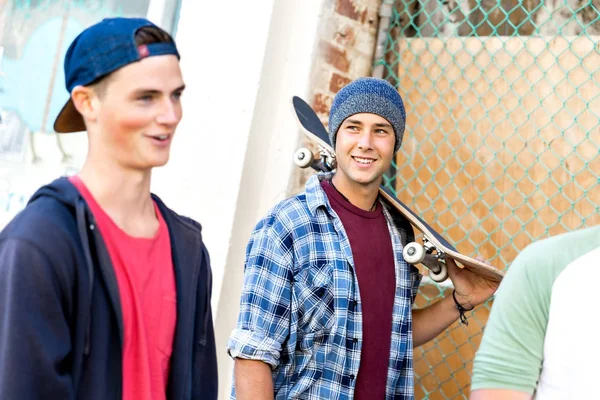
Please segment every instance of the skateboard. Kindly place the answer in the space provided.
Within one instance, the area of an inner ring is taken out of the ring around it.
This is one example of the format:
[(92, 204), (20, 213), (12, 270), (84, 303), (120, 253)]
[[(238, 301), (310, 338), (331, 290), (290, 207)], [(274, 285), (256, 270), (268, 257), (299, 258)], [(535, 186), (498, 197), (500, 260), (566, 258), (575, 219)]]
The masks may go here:
[[(446, 258), (450, 258), (457, 262), (458, 267), (467, 269), (474, 273), (494, 282), (500, 282), (504, 276), (504, 272), (492, 266), (474, 258), (462, 254), (413, 211), (396, 197), (392, 191), (384, 186), (380, 186), (379, 191), (382, 198), (402, 215), (418, 230), (422, 233), (422, 244), (415, 241), (406, 245), (403, 250), (403, 256), (406, 262), (412, 264), (421, 264), (429, 269), (429, 277), (436, 282), (442, 282), (448, 278), (447, 267), (445, 262)], [(335, 168), (335, 154), (330, 141), (328, 133), (311, 106), (299, 97), (293, 95), (292, 104), (294, 114), (303, 133), (318, 146), (318, 157), (309, 149), (304, 147), (297, 150), (294, 156), (294, 163), (301, 168), (306, 168), (310, 167), (319, 172), (332, 172)]]

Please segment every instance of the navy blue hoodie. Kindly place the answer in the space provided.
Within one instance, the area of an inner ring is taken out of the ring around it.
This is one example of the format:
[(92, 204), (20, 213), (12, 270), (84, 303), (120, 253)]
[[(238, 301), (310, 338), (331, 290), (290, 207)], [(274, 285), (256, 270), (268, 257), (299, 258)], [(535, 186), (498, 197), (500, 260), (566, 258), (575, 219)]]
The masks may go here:
[[(15, 217), (0, 234), (0, 399), (68, 399), (105, 400), (122, 398), (122, 356), (123, 326), (117, 282), (105, 245), (95, 225), (93, 216), (77, 189), (65, 178), (61, 178), (37, 191), (24, 210)], [(215, 343), (210, 301), (212, 283), (208, 253), (202, 241), (200, 224), (171, 212), (159, 198), (153, 195), (168, 226), (171, 242), (177, 292), (177, 318), (167, 395), (167, 399), (216, 399), (218, 386)]]

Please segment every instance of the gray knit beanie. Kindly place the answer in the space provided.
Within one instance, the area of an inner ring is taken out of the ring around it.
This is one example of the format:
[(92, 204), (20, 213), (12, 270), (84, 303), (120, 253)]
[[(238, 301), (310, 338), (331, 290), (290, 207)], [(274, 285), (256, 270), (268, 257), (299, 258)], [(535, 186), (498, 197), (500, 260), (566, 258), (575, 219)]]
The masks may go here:
[(370, 113), (378, 115), (386, 119), (393, 127), (395, 134), (395, 145), (394, 154), (400, 149), (405, 128), (406, 114), (403, 102), (401, 97), (397, 90), (388, 82), (382, 79), (369, 77), (365, 78), (360, 78), (343, 87), (337, 94), (334, 99), (330, 109), (329, 122), (329, 134), (332, 145), (335, 149), (335, 141), (338, 129), (345, 119), (355, 114), (362, 113)]

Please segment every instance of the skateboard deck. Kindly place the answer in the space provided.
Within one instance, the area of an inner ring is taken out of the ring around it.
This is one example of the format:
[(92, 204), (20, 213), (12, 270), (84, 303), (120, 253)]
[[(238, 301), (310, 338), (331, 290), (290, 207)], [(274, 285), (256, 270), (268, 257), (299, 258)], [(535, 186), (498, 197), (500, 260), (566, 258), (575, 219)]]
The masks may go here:
[[(423, 246), (415, 241), (406, 245), (403, 252), (405, 260), (412, 264), (421, 263), (430, 269), (429, 275), (434, 281), (441, 282), (447, 278), (447, 269), (445, 263), (445, 257), (452, 258), (460, 268), (465, 268), (489, 280), (497, 282), (501, 281), (504, 276), (504, 272), (490, 265), (471, 257), (462, 254), (443, 237), (413, 211), (396, 197), (392, 191), (384, 186), (380, 186), (379, 190), (381, 197), (401, 214), (418, 230), (422, 233)], [(306, 148), (299, 149), (294, 156), (294, 161), (301, 169), (310, 167), (321, 172), (329, 172), (335, 170), (335, 155), (327, 131), (310, 105), (295, 95), (291, 102), (300, 128), (307, 138), (318, 145), (320, 157), (316, 158), (312, 151)]]

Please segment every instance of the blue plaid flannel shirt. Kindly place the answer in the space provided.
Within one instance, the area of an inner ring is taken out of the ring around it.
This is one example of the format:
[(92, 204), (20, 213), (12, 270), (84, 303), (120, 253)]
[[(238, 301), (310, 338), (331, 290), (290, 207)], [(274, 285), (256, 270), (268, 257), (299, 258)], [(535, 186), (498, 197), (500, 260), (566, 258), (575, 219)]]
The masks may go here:
[[(340, 220), (332, 209), (320, 184), (321, 175), (312, 175), (307, 183), (305, 193), (280, 202), (257, 224), (247, 247), (244, 283), (238, 322), (229, 339), (227, 350), (231, 357), (264, 361), (271, 366), (276, 399), (352, 399), (360, 362), (362, 335), (362, 309), (350, 245)], [(384, 210), (389, 226), (395, 252), (396, 287), (386, 393), (386, 399), (414, 399), (413, 374), (412, 307), (421, 279), (418, 269), (404, 261), (399, 231), (392, 222), (390, 211), (385, 205)], [(231, 398), (235, 400), (235, 388), (231, 387)]]

